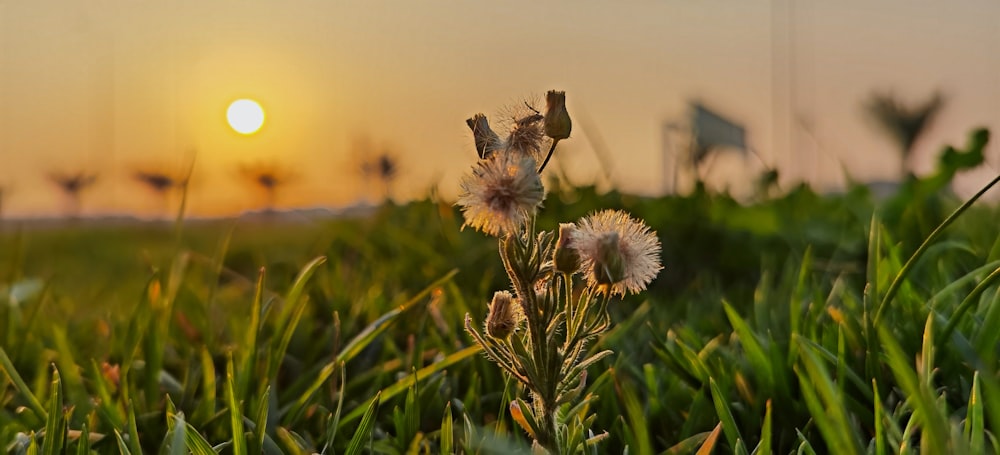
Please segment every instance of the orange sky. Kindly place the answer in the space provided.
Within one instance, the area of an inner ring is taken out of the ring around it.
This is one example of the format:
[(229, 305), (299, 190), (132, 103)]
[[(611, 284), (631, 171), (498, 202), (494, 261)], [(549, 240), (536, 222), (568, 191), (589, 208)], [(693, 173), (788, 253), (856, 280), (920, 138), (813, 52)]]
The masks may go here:
[[(157, 213), (162, 207), (129, 177), (140, 166), (179, 169), (194, 155), (196, 163), (190, 209), (194, 215), (232, 214), (259, 203), (236, 172), (241, 163), (277, 162), (293, 170), (299, 177), (278, 196), (281, 207), (348, 205), (366, 193), (352, 145), (361, 135), (398, 153), (403, 171), (395, 193), (403, 197), (423, 194), (434, 185), (449, 197), (476, 156), (463, 120), (478, 111), (494, 114), (504, 105), (549, 89), (566, 90), (575, 133), (556, 158), (576, 181), (591, 181), (601, 172), (589, 138), (600, 135), (611, 156), (613, 181), (626, 190), (652, 194), (665, 188), (661, 124), (684, 119), (686, 101), (698, 98), (748, 127), (751, 145), (782, 171), (786, 183), (805, 178), (827, 187), (842, 183), (841, 163), (861, 179), (892, 179), (899, 165), (891, 143), (865, 120), (862, 104), (872, 91), (892, 89), (906, 100), (919, 101), (939, 87), (949, 97), (942, 115), (918, 149), (918, 171), (925, 171), (942, 142), (960, 143), (973, 125), (998, 126), (1000, 95), (1000, 5), (990, 1), (963, 2), (895, 1), (825, 4), (817, 1), (737, 2), (444, 2), (213, 1), (129, 2), (115, 0), (28, 2), (0, 0), (0, 186), (11, 187), (3, 204), (4, 215), (34, 216), (60, 213), (63, 201), (45, 177), (47, 171), (89, 169), (100, 173), (99, 183), (84, 197), (84, 213)], [(225, 105), (242, 96), (261, 101), (269, 121), (256, 136), (240, 136), (225, 126)], [(730, 156), (716, 164), (714, 180), (737, 189), (746, 185), (760, 165)], [(964, 178), (965, 191), (984, 181), (991, 169)]]

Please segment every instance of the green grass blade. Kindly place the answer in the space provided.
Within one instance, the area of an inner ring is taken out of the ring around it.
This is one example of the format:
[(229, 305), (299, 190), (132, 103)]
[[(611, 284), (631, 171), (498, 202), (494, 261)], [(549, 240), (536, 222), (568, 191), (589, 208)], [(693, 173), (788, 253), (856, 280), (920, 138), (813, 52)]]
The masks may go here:
[(752, 453), (755, 455), (759, 454), (763, 455), (772, 453), (772, 401), (768, 399), (765, 405), (766, 409), (765, 413), (764, 422), (762, 426), (760, 441)]
[[(265, 275), (265, 270), (262, 266), (260, 270), (250, 311), (250, 317), (244, 339), (243, 346), (243, 358), (238, 376), (237, 387), (237, 394), (239, 398), (245, 400), (249, 391), (249, 385), (251, 378), (257, 376), (256, 367), (258, 347), (258, 340), (263, 302)], [(260, 387), (265, 387), (269, 385), (266, 381), (261, 381)]]
[(42, 448), (42, 455), (58, 455), (64, 453), (65, 447), (66, 423), (64, 419), (63, 408), (63, 386), (60, 374), (58, 368), (52, 364), (52, 377), (48, 412)]
[(341, 417), (345, 395), (343, 389), (347, 383), (345, 363), (341, 362), (339, 366), (339, 369), (341, 373), (340, 390), (337, 395), (338, 396), (336, 409), (332, 415), (325, 436), (326, 442), (323, 449), (322, 454), (325, 455), (334, 441)]
[(188, 451), (186, 446), (187, 430), (187, 426), (182, 413), (172, 415), (172, 417), (168, 416), (167, 419), (173, 421), (173, 427), (172, 432), (168, 433), (169, 441), (169, 455), (187, 455)]
[[(380, 395), (384, 400), (388, 400), (394, 397), (411, 386), (417, 377), (426, 379), (456, 363), (481, 352), (481, 348), (477, 345), (465, 348), (460, 351), (451, 354), (439, 361), (423, 368), (417, 371), (415, 375), (409, 375), (381, 391)], [(346, 416), (340, 421), (340, 426), (350, 423), (360, 417), (362, 412), (361, 408), (357, 408)]]
[(800, 360), (806, 371), (799, 374), (800, 383), (804, 399), (813, 417), (825, 439), (828, 447), (837, 449), (840, 453), (860, 455), (863, 451), (856, 431), (850, 420), (850, 415), (846, 408), (846, 403), (840, 388), (834, 382), (817, 354), (806, 344), (802, 342), (797, 335), (792, 341), (800, 345)]
[(337, 356), (337, 361), (346, 362), (352, 359), (373, 341), (378, 335), (382, 333), (401, 315), (418, 303), (433, 291), (454, 277), (458, 269), (454, 269), (435, 281), (402, 305), (382, 315), (375, 321), (370, 324), (349, 342), (343, 348)]
[(253, 430), (255, 446), (254, 447), (255, 451), (263, 452), (264, 442), (266, 434), (268, 410), (269, 410), (270, 386), (268, 386), (264, 391), (263, 396), (259, 397), (258, 407), (254, 423), (254, 428)]
[[(722, 423), (720, 422), (706, 438), (696, 453), (696, 455), (711, 455), (714, 451), (714, 449), (722, 432)], [(682, 451), (679, 443), (676, 450), (672, 449), (667, 452), (670, 454), (675, 454), (679, 455), (683, 453), (690, 453), (690, 451)]]
[(185, 436), (185, 445), (190, 452), (195, 455), (216, 455), (217, 453), (209, 442), (189, 423), (185, 421), (184, 426), (186, 427)]
[(873, 325), (878, 327), (884, 312), (892, 301), (906, 277), (920, 258), (945, 230), (949, 226), (991, 188), (1000, 182), (1000, 176), (997, 176), (982, 188), (974, 195), (959, 207), (931, 232), (931, 233), (905, 263), (890, 285), (875, 314), (873, 321)]
[(326, 256), (320, 256), (315, 258), (304, 266), (295, 279), (291, 287), (285, 297), (285, 303), (278, 316), (276, 323), (276, 327), (283, 327), (294, 308), (301, 297), (306, 285), (319, 267), (326, 262)]
[(48, 412), (15, 369), (5, 350), (0, 346), (0, 368), (13, 384), (18, 392), (26, 399), (31, 410), (42, 419), (48, 419)]
[(243, 424), (243, 415), (241, 409), (241, 404), (238, 400), (236, 394), (236, 390), (233, 360), (231, 353), (227, 360), (226, 383), (226, 398), (229, 414), (230, 426), (232, 434), (232, 451), (234, 455), (244, 455), (249, 454)]
[(759, 341), (749, 326), (739, 315), (728, 302), (724, 301), (723, 302), (725, 312), (739, 339), (741, 345), (746, 354), (751, 366), (751, 370), (761, 379), (765, 390), (773, 390), (774, 377), (771, 363), (764, 347)]
[(141, 454), (142, 452), (139, 441), (135, 405), (132, 399), (127, 400), (128, 405), (126, 417), (127, 418), (126, 422), (128, 427), (128, 443), (130, 450), (134, 453)]
[(209, 420), (216, 412), (217, 400), (217, 382), (215, 365), (211, 354), (206, 347), (202, 347), (200, 354), (201, 379), (202, 381), (198, 404), (190, 419), (195, 422), (204, 422)]
[(731, 448), (735, 450), (737, 443), (743, 439), (739, 429), (726, 398), (721, 391), (714, 378), (710, 378), (709, 381), (711, 395), (726, 438), (729, 443)]
[(451, 409), (451, 403), (450, 401), (446, 403), (440, 431), (439, 442), (439, 446), (441, 455), (450, 455), (453, 453), (454, 441), (453, 419)]
[(886, 327), (879, 327), (878, 330), (887, 362), (900, 387), (907, 395), (915, 413), (919, 417), (921, 425), (921, 446), (929, 447), (930, 453), (949, 453), (950, 426), (947, 418), (937, 406), (936, 401), (928, 384), (922, 382), (915, 371), (910, 367), (907, 356), (899, 345), (893, 333)]
[(114, 432), (116, 439), (118, 448), (121, 455), (131, 455), (132, 453), (128, 446), (124, 440), (122, 434), (116, 429)]
[(346, 450), (345, 455), (359, 455), (371, 437), (372, 430), (375, 422), (375, 415), (379, 406), (381, 397), (381, 391), (371, 401), (370, 405), (366, 409), (362, 418)]
[(885, 424), (884, 419), (886, 419), (885, 413), (878, 389), (877, 381), (873, 378), (872, 385), (874, 396), (874, 411), (875, 455), (888, 455)]
[(975, 371), (973, 377), (973, 383), (967, 406), (967, 412), (964, 427), (964, 436), (969, 445), (970, 453), (986, 453), (985, 448), (985, 430), (983, 404), (981, 395), (980, 378), (979, 372)]
[(951, 339), (951, 332), (958, 326), (966, 312), (979, 302), (980, 296), (996, 282), (1000, 277), (1000, 266), (977, 285), (963, 300), (961, 304), (957, 307), (949, 318), (947, 324), (941, 333), (939, 339), (946, 343)]

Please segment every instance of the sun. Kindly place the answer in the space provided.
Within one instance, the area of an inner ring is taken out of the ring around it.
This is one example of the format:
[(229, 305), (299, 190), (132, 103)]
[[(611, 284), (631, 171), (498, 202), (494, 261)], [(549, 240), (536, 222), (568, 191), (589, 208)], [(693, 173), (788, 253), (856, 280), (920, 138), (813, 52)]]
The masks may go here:
[(241, 134), (248, 135), (252, 134), (258, 131), (264, 123), (265, 115), (263, 108), (256, 101), (249, 99), (239, 99), (231, 103), (227, 110), (227, 119), (230, 126), (237, 132)]

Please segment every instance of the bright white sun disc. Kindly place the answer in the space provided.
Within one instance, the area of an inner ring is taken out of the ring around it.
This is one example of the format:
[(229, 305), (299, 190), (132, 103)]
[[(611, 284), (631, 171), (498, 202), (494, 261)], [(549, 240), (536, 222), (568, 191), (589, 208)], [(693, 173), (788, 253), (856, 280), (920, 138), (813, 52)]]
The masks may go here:
[(252, 134), (259, 130), (263, 124), (265, 117), (264, 111), (258, 102), (248, 99), (240, 99), (231, 103), (227, 110), (227, 119), (229, 124), (236, 132), (247, 135)]

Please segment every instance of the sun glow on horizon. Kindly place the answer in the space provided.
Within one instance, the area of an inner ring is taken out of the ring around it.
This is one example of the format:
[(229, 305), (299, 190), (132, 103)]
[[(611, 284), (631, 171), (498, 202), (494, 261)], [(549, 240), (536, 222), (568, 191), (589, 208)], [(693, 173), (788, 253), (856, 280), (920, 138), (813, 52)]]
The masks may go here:
[(227, 110), (227, 120), (232, 129), (241, 134), (248, 135), (255, 133), (262, 127), (265, 119), (265, 114), (263, 108), (256, 101), (249, 99), (239, 99), (231, 103)]

